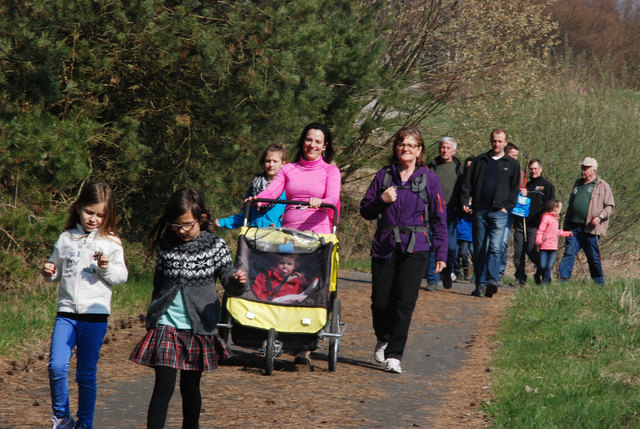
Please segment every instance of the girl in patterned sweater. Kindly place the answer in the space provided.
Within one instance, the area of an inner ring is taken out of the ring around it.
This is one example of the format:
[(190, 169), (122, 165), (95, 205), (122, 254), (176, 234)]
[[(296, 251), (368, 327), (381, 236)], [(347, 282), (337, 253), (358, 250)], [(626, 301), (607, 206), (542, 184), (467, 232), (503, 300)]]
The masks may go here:
[(183, 412), (183, 429), (198, 428), (201, 406), (200, 381), (202, 372), (215, 369), (220, 355), (228, 356), (226, 345), (215, 329), (220, 317), (220, 302), (215, 288), (216, 278), (220, 280), (229, 294), (241, 294), (245, 286), (246, 273), (233, 267), (229, 250), (223, 239), (208, 231), (210, 216), (202, 198), (197, 191), (191, 188), (177, 190), (171, 197), (163, 214), (152, 230), (151, 250), (155, 253), (157, 259), (153, 283), (153, 292), (146, 319), (147, 333), (134, 349), (130, 358), (134, 362), (155, 368), (155, 384), (148, 411), (147, 427), (155, 429), (164, 427), (169, 402), (174, 391), (177, 373), (180, 369), (180, 388)]

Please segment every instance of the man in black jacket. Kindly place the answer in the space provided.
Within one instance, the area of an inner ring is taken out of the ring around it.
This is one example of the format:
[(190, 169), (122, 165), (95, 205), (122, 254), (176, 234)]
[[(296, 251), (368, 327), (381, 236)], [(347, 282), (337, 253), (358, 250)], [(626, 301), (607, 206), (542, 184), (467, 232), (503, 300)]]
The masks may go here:
[(551, 199), (555, 199), (555, 189), (553, 184), (548, 180), (542, 176), (542, 162), (538, 159), (533, 159), (528, 162), (529, 180), (525, 188), (521, 189), (521, 194), (530, 198), (530, 204), (529, 215), (525, 218), (515, 216), (514, 221), (514, 228), (513, 243), (514, 249), (513, 258), (513, 262), (516, 269), (515, 274), (516, 279), (512, 286), (522, 286), (526, 284), (527, 278), (525, 269), (526, 255), (535, 264), (537, 268), (534, 278), (536, 284), (541, 284), (541, 273), (539, 269), (539, 254), (535, 244), (535, 240), (536, 234), (545, 206)]
[(520, 166), (516, 160), (506, 155), (504, 150), (508, 140), (507, 132), (503, 129), (497, 128), (491, 131), (491, 150), (474, 158), (473, 162), (466, 172), (462, 183), (460, 200), (464, 211), (471, 214), (473, 219), (473, 233), (474, 255), (475, 283), (476, 287), (471, 295), (491, 297), (498, 291), (498, 280), (501, 261), (503, 238), (508, 218), (509, 211), (515, 206), (519, 189)]

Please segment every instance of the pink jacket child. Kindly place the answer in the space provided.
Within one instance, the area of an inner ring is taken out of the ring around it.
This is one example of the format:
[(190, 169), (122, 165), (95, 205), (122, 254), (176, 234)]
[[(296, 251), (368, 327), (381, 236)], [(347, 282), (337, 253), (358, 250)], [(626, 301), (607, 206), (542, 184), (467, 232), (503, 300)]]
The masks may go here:
[(541, 250), (558, 250), (558, 236), (567, 237), (572, 236), (572, 232), (559, 229), (558, 214), (553, 212), (545, 212), (542, 216), (536, 235), (535, 243), (539, 248)]

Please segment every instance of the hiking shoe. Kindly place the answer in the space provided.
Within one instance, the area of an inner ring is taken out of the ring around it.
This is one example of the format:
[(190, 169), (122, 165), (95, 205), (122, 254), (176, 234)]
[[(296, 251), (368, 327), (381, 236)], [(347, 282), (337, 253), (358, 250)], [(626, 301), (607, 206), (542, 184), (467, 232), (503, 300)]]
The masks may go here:
[(52, 420), (52, 422), (51, 429), (73, 429), (74, 427), (74, 421), (72, 417), (71, 416), (67, 416), (63, 418), (59, 418), (54, 415), (51, 420)]
[(480, 292), (477, 288), (473, 290), (470, 295), (472, 296), (479, 297), (484, 297), (484, 293)]
[(542, 283), (542, 276), (541, 274), (536, 272), (534, 275), (534, 283), (538, 285)]
[(486, 286), (485, 295), (486, 297), (490, 298), (495, 294), (498, 292), (498, 288), (496, 284), (489, 284)]
[(437, 288), (437, 284), (433, 283), (427, 283), (426, 287), (425, 285), (425, 290), (430, 291), (435, 291)]
[(395, 358), (389, 358), (385, 360), (385, 371), (387, 372), (400, 374), (402, 371), (400, 363), (400, 360)]
[(517, 280), (510, 283), (509, 286), (514, 287), (524, 287), (526, 286), (526, 282), (522, 281), (519, 281)]
[(384, 352), (389, 342), (385, 342), (378, 340), (375, 347), (374, 352), (374, 358), (376, 362), (380, 363), (384, 363), (385, 361), (385, 357)]

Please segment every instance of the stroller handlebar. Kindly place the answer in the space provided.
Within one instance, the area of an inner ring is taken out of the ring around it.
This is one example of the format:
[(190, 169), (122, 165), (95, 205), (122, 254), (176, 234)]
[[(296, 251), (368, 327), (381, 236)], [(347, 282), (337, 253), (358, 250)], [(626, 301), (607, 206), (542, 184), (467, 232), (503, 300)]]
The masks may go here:
[[(305, 206), (309, 206), (309, 201), (288, 200), (260, 198), (256, 198), (247, 202), (249, 204), (245, 204), (244, 219), (244, 227), (248, 226), (249, 221), (250, 207), (252, 205), (259, 202), (281, 204), (290, 205)], [(338, 222), (338, 211), (336, 206), (331, 204), (325, 203), (321, 203), (320, 207), (329, 209), (333, 211), (334, 215), (332, 219), (332, 229), (334, 234), (335, 234)]]

